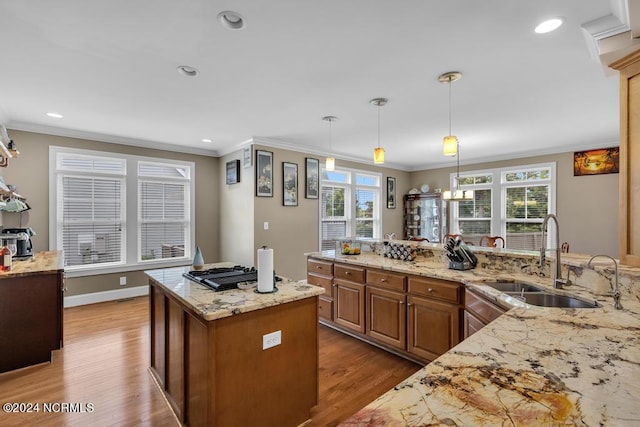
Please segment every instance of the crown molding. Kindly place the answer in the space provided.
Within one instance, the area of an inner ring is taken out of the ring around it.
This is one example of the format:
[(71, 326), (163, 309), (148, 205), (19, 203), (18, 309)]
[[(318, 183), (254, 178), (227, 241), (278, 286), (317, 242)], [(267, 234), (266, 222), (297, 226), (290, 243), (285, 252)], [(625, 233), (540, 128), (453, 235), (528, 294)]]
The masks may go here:
[(285, 149), (291, 151), (320, 156), (321, 157), (333, 156), (337, 160), (342, 160), (376, 167), (377, 168), (387, 168), (404, 171), (408, 171), (410, 170), (407, 166), (395, 163), (385, 161), (384, 166), (374, 166), (372, 159), (355, 156), (350, 156), (340, 155), (334, 152), (333, 153), (329, 153), (323, 150), (319, 150), (304, 146), (296, 145), (292, 143), (263, 137), (252, 137), (253, 143), (274, 148)]
[(30, 123), (20, 122), (10, 122), (6, 127), (16, 130), (80, 139), (138, 147), (151, 149), (162, 150), (214, 157), (219, 157), (217, 151), (160, 142), (130, 138), (72, 129), (55, 127)]

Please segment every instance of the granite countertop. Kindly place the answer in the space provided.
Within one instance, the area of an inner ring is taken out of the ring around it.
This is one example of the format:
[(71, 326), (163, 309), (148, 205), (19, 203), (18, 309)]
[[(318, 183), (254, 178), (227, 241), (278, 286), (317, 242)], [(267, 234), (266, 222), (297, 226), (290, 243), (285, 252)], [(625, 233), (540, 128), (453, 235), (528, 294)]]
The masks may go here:
[[(551, 289), (551, 278), (479, 268), (461, 272), (447, 269), (443, 264), (420, 258), (411, 263), (393, 260), (372, 254), (343, 257), (328, 253), (316, 253), (308, 255), (329, 260), (451, 280), (459, 281), (478, 292), (489, 296), (501, 305), (512, 308), (503, 315), (368, 405), (341, 425), (347, 426), (502, 425), (640, 425), (640, 382), (640, 304), (636, 281), (626, 288), (622, 300), (623, 310), (614, 310), (609, 292), (594, 292), (586, 287), (573, 285), (566, 290)], [(495, 280), (520, 280), (540, 285), (555, 293), (577, 295), (585, 299), (596, 300), (602, 307), (579, 309), (546, 308), (527, 305), (484, 284)], [(589, 256), (575, 255), (568, 261), (576, 266), (585, 266)], [(584, 280), (592, 276), (584, 274), (576, 279)]]
[(37, 252), (30, 258), (23, 260), (13, 260), (12, 265), (12, 270), (8, 271), (0, 271), (0, 279), (5, 279), (36, 274), (48, 273), (60, 271), (64, 269), (64, 259), (62, 251), (45, 251), (43, 252)]
[[(215, 292), (204, 286), (196, 283), (184, 277), (183, 273), (188, 272), (191, 267), (175, 267), (169, 268), (145, 271), (152, 281), (173, 295), (205, 320), (209, 321), (269, 307), (319, 295), (324, 293), (324, 288), (316, 286), (309, 285), (304, 281), (294, 281), (285, 278), (276, 284), (278, 291), (274, 293), (260, 294), (254, 292), (255, 287), (248, 289), (235, 289), (219, 292)], [(217, 267), (231, 267), (235, 265), (229, 262), (204, 265), (206, 269)]]

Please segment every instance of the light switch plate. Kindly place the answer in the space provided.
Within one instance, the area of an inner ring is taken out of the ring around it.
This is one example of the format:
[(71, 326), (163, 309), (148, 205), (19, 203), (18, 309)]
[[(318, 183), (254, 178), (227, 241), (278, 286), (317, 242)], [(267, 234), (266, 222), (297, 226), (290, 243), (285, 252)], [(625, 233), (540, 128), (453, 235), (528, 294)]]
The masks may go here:
[(125, 286), (127, 281), (127, 277), (125, 276), (121, 276), (119, 279), (119, 283), (121, 286)]
[(279, 330), (265, 335), (263, 335), (263, 350), (274, 347), (281, 344), (281, 331)]
[(269, 228), (269, 222), (266, 222), (265, 220), (264, 225), (264, 230), (268, 230)]

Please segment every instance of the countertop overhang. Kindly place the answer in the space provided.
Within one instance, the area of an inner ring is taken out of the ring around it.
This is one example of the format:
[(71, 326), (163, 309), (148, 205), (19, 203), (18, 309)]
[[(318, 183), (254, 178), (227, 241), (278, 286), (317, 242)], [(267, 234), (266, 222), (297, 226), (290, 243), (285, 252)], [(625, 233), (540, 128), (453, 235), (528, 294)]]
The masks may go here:
[[(234, 289), (220, 292), (216, 292), (204, 286), (194, 282), (184, 277), (183, 273), (190, 271), (191, 267), (176, 267), (144, 271), (146, 275), (157, 285), (179, 300), (204, 320), (209, 321), (231, 316), (319, 295), (324, 293), (324, 288), (316, 286), (309, 285), (304, 281), (295, 281), (285, 278), (276, 284), (278, 291), (274, 293), (262, 294), (254, 292), (255, 288), (245, 289)], [(233, 263), (223, 262), (205, 265), (205, 269), (216, 267), (234, 267)]]

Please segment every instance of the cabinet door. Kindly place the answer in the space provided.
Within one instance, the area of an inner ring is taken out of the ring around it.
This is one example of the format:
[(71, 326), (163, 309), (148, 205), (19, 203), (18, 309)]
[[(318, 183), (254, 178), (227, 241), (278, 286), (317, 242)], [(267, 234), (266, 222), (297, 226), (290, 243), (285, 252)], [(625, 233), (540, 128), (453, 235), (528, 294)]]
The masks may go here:
[(459, 342), (460, 308), (456, 305), (409, 295), (408, 300), (408, 351), (428, 360), (433, 360), (450, 349)]
[(477, 332), (485, 326), (486, 326), (484, 322), (480, 319), (475, 316), (471, 313), (465, 310), (464, 313), (464, 322), (463, 320), (464, 328), (463, 337), (465, 339)]
[(334, 315), (334, 322), (358, 332), (365, 333), (365, 289), (364, 285), (337, 279), (333, 279), (335, 288), (334, 295), (335, 308)]
[(405, 300), (407, 296), (403, 293), (367, 286), (366, 293), (367, 302), (366, 307), (367, 314), (366, 321), (366, 334), (380, 342), (405, 350), (406, 346), (406, 309)]

